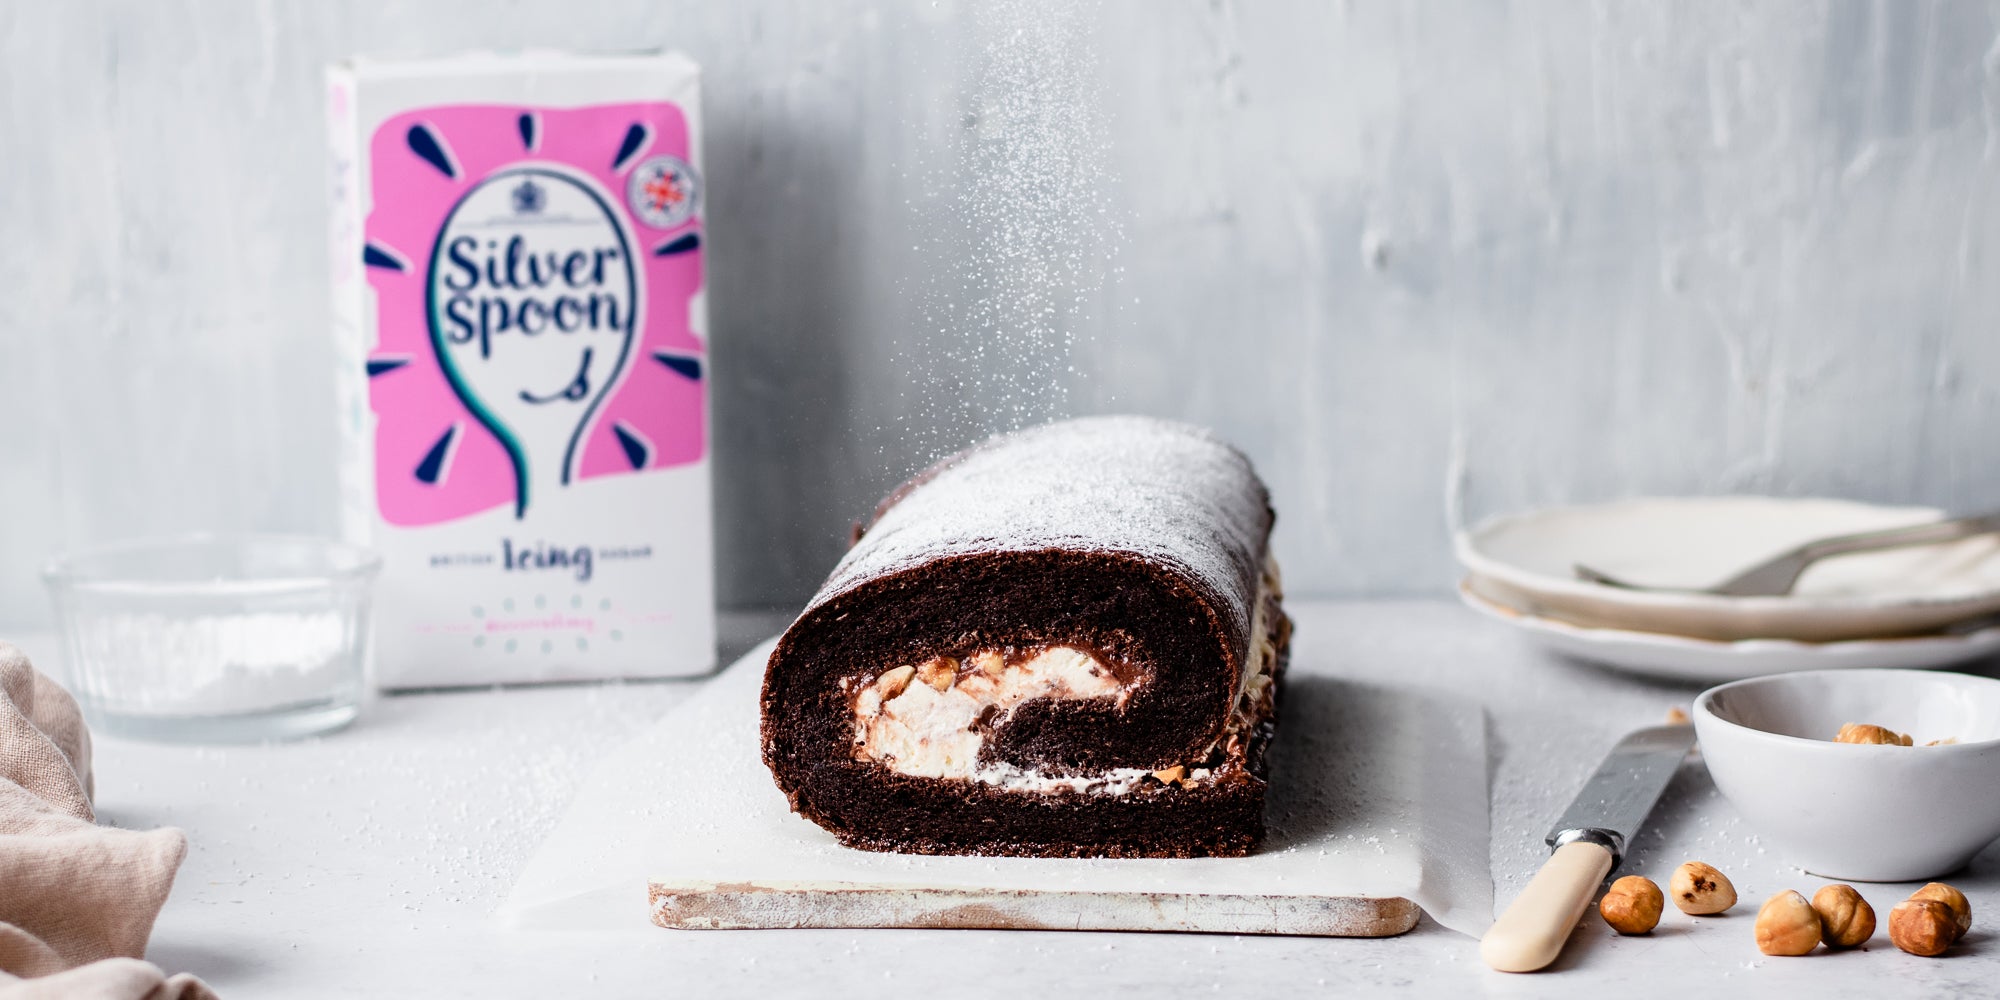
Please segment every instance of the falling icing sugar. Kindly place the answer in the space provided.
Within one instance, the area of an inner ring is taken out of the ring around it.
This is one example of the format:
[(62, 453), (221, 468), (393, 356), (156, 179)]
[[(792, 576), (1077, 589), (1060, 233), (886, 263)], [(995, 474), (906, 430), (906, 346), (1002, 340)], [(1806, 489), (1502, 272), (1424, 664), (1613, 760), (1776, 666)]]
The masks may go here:
[(1109, 276), (1124, 233), (1109, 211), (1104, 122), (1098, 101), (1093, 33), (1097, 4), (1046, 0), (1000, 0), (971, 7), (979, 70), (961, 102), (957, 150), (941, 176), (927, 178), (924, 187), (942, 192), (942, 224), (929, 226), (920, 247), (931, 270), (918, 278), (923, 329), (899, 351), (898, 367), (913, 374), (904, 431), (934, 458), (969, 440), (1070, 414), (1070, 385), (1078, 377), (1071, 356), (1076, 333)]

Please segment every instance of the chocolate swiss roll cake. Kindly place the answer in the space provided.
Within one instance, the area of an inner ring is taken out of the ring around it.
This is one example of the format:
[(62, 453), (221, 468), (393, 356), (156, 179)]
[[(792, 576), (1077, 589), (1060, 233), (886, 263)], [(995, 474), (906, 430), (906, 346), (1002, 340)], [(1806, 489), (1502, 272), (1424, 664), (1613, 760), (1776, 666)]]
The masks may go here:
[(1265, 489), (1243, 455), (1203, 429), (1144, 417), (1104, 417), (1054, 423), (997, 437), (942, 461), (892, 493), (769, 657), (762, 694), (762, 755), (794, 809), (852, 847), (898, 852), (1046, 856), (1173, 857), (1246, 854), (1264, 835), (1265, 749), (1273, 734), (1290, 630), (1268, 546), (1273, 516)]

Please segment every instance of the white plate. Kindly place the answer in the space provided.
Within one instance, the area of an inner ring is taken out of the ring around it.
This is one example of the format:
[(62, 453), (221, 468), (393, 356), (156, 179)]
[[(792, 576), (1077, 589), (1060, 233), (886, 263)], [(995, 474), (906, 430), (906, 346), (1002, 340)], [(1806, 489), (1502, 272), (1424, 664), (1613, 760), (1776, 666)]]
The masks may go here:
[(1532, 641), (1552, 652), (1628, 671), (1666, 678), (1714, 683), (1802, 670), (1896, 667), (1926, 669), (1955, 665), (2000, 653), (2000, 625), (1963, 634), (1815, 643), (1776, 639), (1759, 639), (1723, 642), (1644, 632), (1584, 627), (1519, 611), (1487, 600), (1469, 588), (1470, 580), (1461, 583), (1459, 592), (1464, 603), (1483, 614), (1519, 628)]
[(1578, 562), (1637, 583), (1686, 587), (1708, 586), (1803, 542), (1832, 535), (1919, 523), (1942, 516), (1932, 508), (1879, 506), (1839, 500), (1754, 497), (1641, 499), (1535, 511), (1492, 519), (1455, 537), (1456, 552), (1479, 594), (1491, 602), (1593, 628), (1624, 629), (1726, 641), (1769, 638), (1822, 642), (1934, 633), (1958, 622), (2000, 613), (2000, 536), (1983, 536), (1945, 545), (1857, 554), (1823, 561), (1806, 570), (1792, 596), (1751, 598), (1626, 590), (1576, 580), (1572, 568)]

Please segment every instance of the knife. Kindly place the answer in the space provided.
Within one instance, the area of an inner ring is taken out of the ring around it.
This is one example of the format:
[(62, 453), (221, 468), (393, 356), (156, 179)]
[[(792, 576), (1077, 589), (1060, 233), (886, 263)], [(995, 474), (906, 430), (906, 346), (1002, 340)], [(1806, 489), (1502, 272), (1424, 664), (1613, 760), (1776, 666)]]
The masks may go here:
[(1692, 725), (1681, 724), (1640, 729), (1625, 736), (1609, 753), (1546, 837), (1552, 856), (1481, 939), (1481, 957), (1494, 969), (1507, 972), (1532, 972), (1543, 968), (1554, 960), (1603, 880), (1616, 867), (1630, 841), (1696, 741)]

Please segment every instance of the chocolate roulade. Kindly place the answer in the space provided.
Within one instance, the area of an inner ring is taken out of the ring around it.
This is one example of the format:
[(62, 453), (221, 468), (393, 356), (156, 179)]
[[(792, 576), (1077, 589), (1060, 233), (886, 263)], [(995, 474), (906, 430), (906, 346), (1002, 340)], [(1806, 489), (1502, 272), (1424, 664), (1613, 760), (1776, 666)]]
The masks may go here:
[(1264, 750), (1272, 737), (1290, 630), (1268, 544), (1273, 517), (1266, 490), (1243, 455), (1203, 429), (1146, 417), (1101, 417), (1054, 423), (997, 437), (942, 461), (892, 493), (769, 657), (761, 699), (763, 757), (795, 810), (855, 848), (900, 852), (1045, 856), (1175, 857), (1247, 854), (1263, 836)]

